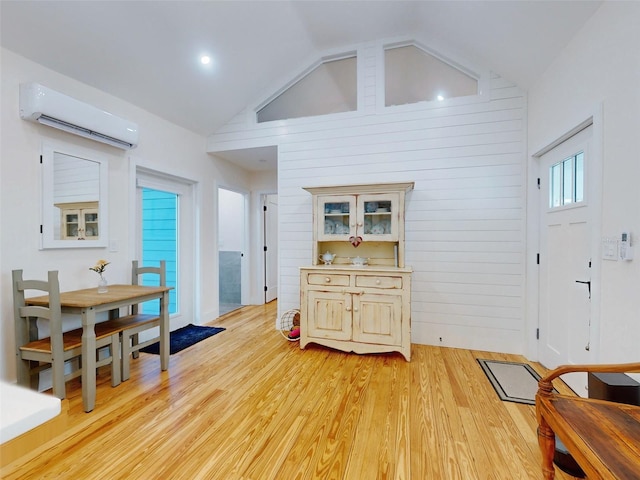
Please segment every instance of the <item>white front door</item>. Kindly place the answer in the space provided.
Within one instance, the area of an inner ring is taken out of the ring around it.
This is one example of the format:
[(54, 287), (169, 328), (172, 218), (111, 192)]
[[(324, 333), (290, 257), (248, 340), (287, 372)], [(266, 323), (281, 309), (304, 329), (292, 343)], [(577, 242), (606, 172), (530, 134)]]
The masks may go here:
[[(594, 198), (589, 198), (589, 181), (597, 180), (589, 178), (590, 144), (593, 127), (590, 126), (557, 146), (540, 158), (541, 181), (540, 186), (540, 260), (539, 353), (540, 362), (549, 369), (564, 364), (589, 363), (590, 358), (592, 245), (591, 218)], [(586, 396), (587, 374), (563, 375), (563, 379), (579, 395)]]

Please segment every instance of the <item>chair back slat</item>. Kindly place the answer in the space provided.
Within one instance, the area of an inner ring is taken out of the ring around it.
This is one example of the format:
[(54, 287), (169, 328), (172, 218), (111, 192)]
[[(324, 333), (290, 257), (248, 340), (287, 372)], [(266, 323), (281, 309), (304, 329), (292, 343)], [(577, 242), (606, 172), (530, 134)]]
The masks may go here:
[(19, 309), (20, 315), (22, 318), (27, 317), (39, 319), (43, 319), (50, 320), (51, 318), (51, 309), (46, 307), (38, 306), (26, 306)]
[[(166, 286), (166, 260), (161, 260), (159, 266), (139, 266), (139, 262), (136, 260), (132, 260), (132, 285), (140, 285), (140, 277), (145, 274), (151, 274), (158, 275), (158, 286)], [(131, 313), (135, 315), (139, 313), (138, 304), (131, 306)]]

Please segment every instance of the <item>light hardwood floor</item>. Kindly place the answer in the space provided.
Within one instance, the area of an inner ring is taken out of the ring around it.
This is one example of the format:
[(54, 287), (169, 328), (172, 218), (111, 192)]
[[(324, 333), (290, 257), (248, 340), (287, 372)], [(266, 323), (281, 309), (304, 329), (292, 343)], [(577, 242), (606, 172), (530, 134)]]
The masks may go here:
[[(412, 479), (416, 480), (541, 479), (534, 406), (500, 401), (475, 359), (522, 360), (520, 356), (412, 345), (412, 360), (409, 364), (398, 354), (354, 355), (313, 346), (301, 351), (297, 342), (289, 342), (273, 329), (277, 307), (274, 302), (265, 306), (241, 308), (211, 323), (227, 330), (171, 357), (169, 371), (160, 373), (158, 356), (142, 354), (133, 364), (130, 380), (112, 389), (108, 369), (100, 370), (95, 411), (83, 413), (79, 380), (68, 382), (69, 410), (69, 431), (0, 471), (2, 479), (278, 479)], [(558, 471), (557, 479), (572, 478)]]

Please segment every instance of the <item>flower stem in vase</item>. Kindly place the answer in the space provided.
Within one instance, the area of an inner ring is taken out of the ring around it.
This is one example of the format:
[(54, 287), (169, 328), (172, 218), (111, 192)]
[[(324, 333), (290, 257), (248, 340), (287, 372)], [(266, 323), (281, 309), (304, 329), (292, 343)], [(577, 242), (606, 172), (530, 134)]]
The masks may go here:
[(107, 293), (108, 291), (108, 283), (106, 279), (102, 273), (100, 273), (100, 278), (98, 286), (98, 293)]

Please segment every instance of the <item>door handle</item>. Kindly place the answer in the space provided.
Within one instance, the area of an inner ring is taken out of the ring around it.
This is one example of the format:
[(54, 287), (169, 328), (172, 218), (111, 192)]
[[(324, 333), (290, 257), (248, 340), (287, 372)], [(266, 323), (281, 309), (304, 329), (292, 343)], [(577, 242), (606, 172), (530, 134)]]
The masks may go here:
[(591, 298), (591, 281), (584, 281), (576, 280), (576, 283), (586, 284), (588, 286), (589, 298)]

